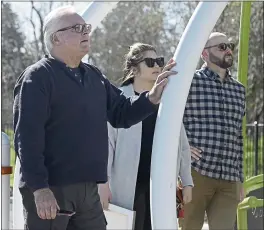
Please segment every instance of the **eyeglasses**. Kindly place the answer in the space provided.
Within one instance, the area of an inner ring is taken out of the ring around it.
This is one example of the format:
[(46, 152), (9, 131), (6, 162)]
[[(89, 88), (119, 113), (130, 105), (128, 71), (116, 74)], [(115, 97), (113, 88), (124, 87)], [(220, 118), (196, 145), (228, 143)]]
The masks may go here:
[(90, 33), (92, 28), (91, 24), (76, 24), (76, 25), (63, 28), (58, 30), (57, 32), (61, 31), (65, 31), (71, 29), (73, 29), (74, 32), (79, 33)]
[(155, 64), (156, 62), (159, 67), (163, 67), (164, 65), (164, 57), (160, 57), (155, 59), (151, 58), (145, 58), (139, 62), (139, 63), (144, 61), (147, 66), (147, 67), (152, 68), (156, 65)]
[(207, 47), (203, 48), (206, 49), (214, 47), (218, 47), (218, 49), (222, 51), (226, 51), (228, 47), (231, 51), (234, 51), (235, 45), (234, 43), (221, 43), (219, 44)]

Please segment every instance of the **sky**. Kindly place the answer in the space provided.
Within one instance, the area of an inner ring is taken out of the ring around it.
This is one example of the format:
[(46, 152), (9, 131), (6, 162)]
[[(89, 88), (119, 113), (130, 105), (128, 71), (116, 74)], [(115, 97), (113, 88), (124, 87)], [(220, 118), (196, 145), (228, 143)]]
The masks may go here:
[[(21, 27), (22, 31), (25, 31), (26, 36), (27, 34), (27, 39), (31, 40), (33, 37), (32, 28), (29, 22), (26, 18), (30, 18), (31, 10), (31, 3), (29, 2), (13, 2), (9, 1), (7, 2), (11, 3), (11, 7), (14, 12), (17, 13), (21, 22)], [(87, 7), (90, 2), (74, 2), (74, 6), (77, 12), (81, 12)], [(40, 3), (40, 2), (35, 2), (35, 5), (37, 9)], [(38, 21), (36, 17), (34, 21), (37, 23)], [(39, 27), (39, 24), (36, 25)], [(55, 1), (54, 4), (56, 4)]]
[[(11, 7), (14, 12), (18, 14), (21, 24), (21, 30), (25, 32), (24, 34), (26, 35), (26, 39), (31, 40), (33, 40), (33, 31), (32, 26), (27, 18), (30, 18), (31, 10), (31, 3), (28, 1), (21, 2), (17, 2), (7, 1), (7, 2), (11, 3)], [(77, 12), (78, 12), (82, 13), (89, 4), (92, 1), (88, 1), (84, 2), (74, 2), (73, 4)], [(37, 30), (36, 29), (37, 35), (38, 36), (39, 35), (38, 30), (39, 32), (39, 21), (36, 15), (36, 13), (34, 13), (34, 17), (33, 19), (36, 24)], [(35, 5), (37, 9), (40, 7), (40, 4), (46, 3), (50, 3), (46, 1), (35, 1), (34, 5)], [(171, 22), (177, 19), (177, 17), (175, 14), (175, 18), (171, 19), (171, 18), (166, 19), (170, 22), (171, 20)], [(62, 2), (54, 2), (54, 8), (60, 4)], [(180, 28), (178, 27), (177, 29), (183, 30), (179, 32), (183, 32), (184, 28)], [(181, 6), (180, 2), (178, 7), (182, 7)], [(164, 4), (164, 7), (166, 7), (166, 4)]]

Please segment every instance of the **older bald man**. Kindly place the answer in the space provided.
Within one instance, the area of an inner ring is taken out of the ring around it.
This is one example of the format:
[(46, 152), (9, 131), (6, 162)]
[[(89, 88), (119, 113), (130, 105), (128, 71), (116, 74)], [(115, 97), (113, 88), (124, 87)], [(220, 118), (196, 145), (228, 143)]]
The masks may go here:
[(167, 77), (175, 73), (171, 68), (176, 65), (172, 60), (164, 69), (163, 73), (159, 75), (155, 85), (149, 92), (144, 92), (137, 97), (131, 98), (126, 98), (121, 91), (111, 84), (95, 66), (80, 61), (89, 51), (91, 25), (85, 23), (84, 19), (70, 7), (63, 7), (53, 11), (45, 17), (44, 30), (44, 41), (51, 57), (44, 58), (27, 68), (20, 76), (15, 86), (14, 115), (15, 149), (21, 163), (21, 177), (20, 190), (23, 200), (25, 219), (25, 230), (106, 230), (106, 222), (98, 193), (97, 184), (107, 182), (108, 143), (107, 126), (108, 120), (114, 128), (127, 128), (141, 121), (156, 110), (163, 90), (167, 82)]
[(233, 56), (234, 44), (230, 42), (225, 34), (214, 32), (210, 36), (201, 56), (204, 61), (203, 67), (195, 73), (190, 89), (183, 120), (192, 151), (192, 174), (194, 183), (193, 196), (193, 200), (184, 207), (184, 230), (201, 229), (203, 225), (205, 212), (207, 213), (209, 229), (229, 230), (233, 229), (236, 217), (237, 206), (243, 195), (243, 153), (242, 130), (242, 122), (245, 111), (245, 89), (243, 85), (233, 78), (229, 69), (233, 63)]

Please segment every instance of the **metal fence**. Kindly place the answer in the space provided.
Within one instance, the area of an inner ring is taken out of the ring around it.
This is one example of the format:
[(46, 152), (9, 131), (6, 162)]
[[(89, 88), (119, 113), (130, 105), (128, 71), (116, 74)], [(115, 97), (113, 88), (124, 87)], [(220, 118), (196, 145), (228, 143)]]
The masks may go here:
[(264, 125), (260, 124), (256, 121), (252, 124), (247, 124), (246, 127), (246, 137), (244, 140), (244, 153), (245, 151), (244, 160), (244, 167), (246, 178), (249, 178), (256, 175), (263, 174), (263, 166), (264, 144)]
[[(262, 124), (258, 124), (258, 122), (254, 122), (254, 123), (246, 125), (246, 137), (244, 140), (244, 153), (245, 151), (244, 160), (244, 167), (245, 177), (246, 179), (256, 175), (264, 173), (263, 172), (263, 166), (264, 144), (264, 125)], [(13, 129), (12, 124), (2, 124), (2, 131), (6, 133), (9, 137), (10, 139), (11, 149), (13, 145)], [(11, 150), (11, 154), (15, 152)], [(11, 159), (15, 159), (15, 157), (11, 157)]]

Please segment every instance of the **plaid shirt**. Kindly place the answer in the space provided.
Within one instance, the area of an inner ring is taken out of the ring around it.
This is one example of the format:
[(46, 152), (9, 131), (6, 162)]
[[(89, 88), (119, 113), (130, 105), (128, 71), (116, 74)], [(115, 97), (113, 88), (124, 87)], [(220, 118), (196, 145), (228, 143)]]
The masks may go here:
[(187, 101), (183, 120), (189, 141), (190, 145), (203, 150), (202, 157), (198, 160), (192, 159), (192, 167), (203, 175), (213, 178), (231, 181), (239, 181), (243, 182), (243, 150), (242, 127), (242, 122), (245, 111), (245, 89), (243, 85), (230, 76), (230, 71), (227, 72), (224, 82), (220, 82), (220, 77), (215, 73), (206, 67), (202, 67), (200, 70), (196, 71), (192, 82)]

